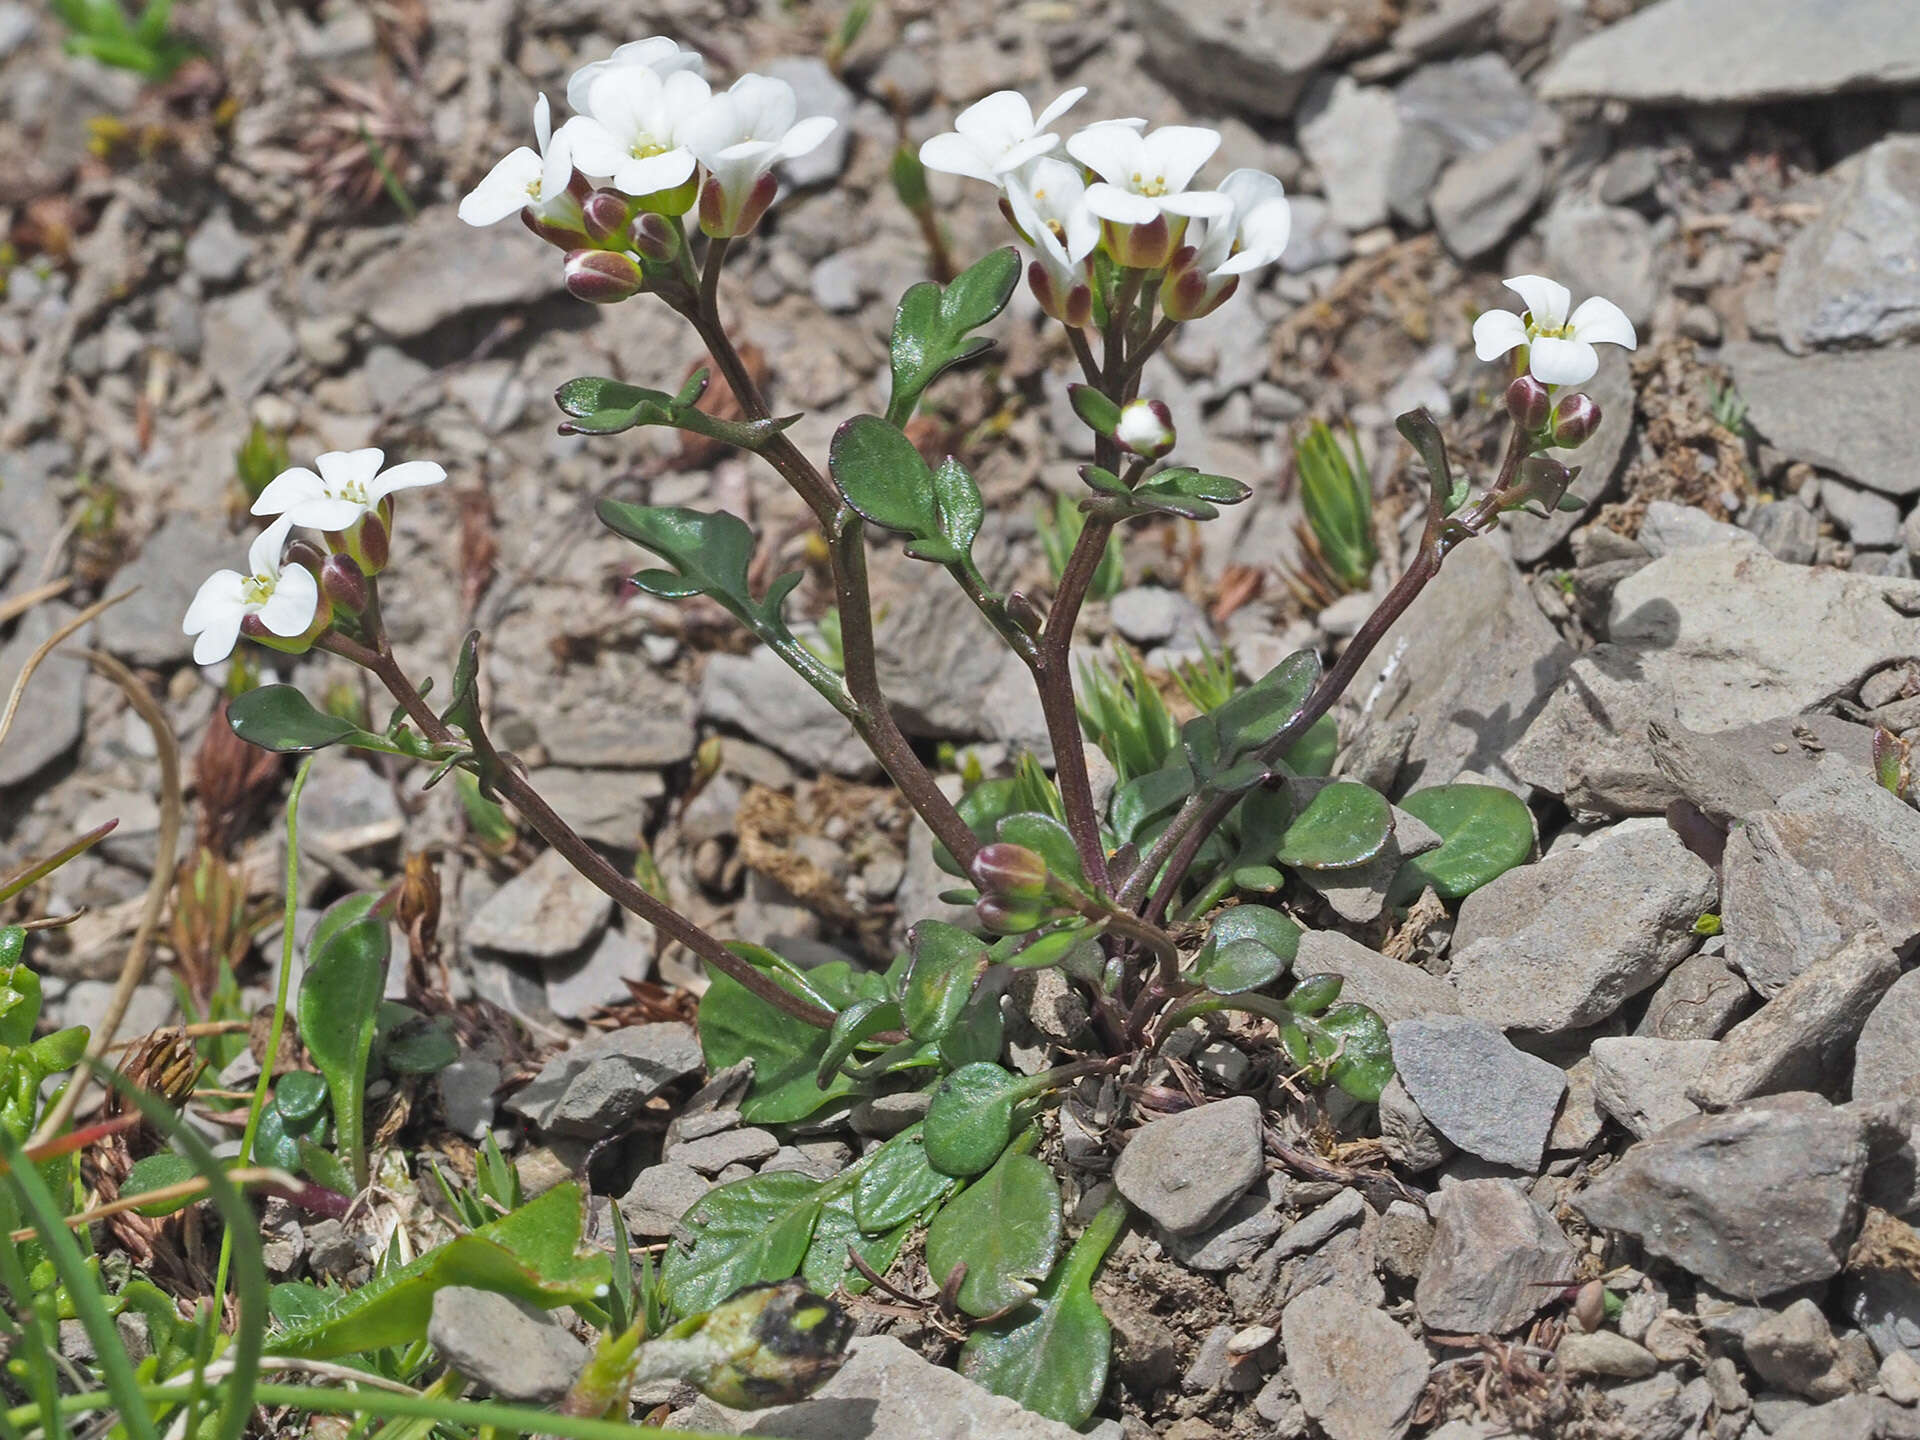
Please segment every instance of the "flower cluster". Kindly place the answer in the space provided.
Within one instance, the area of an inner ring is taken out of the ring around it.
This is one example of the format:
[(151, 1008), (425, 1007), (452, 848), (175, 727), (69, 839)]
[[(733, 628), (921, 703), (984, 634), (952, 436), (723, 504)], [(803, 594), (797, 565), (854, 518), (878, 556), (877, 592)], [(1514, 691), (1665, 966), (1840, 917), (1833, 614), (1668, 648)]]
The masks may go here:
[(696, 209), (700, 228), (709, 237), (730, 238), (751, 232), (776, 195), (775, 165), (817, 149), (837, 124), (828, 116), (797, 118), (797, 95), (786, 81), (750, 72), (716, 93), (703, 76), (703, 56), (659, 35), (619, 46), (608, 59), (585, 65), (570, 77), (565, 98), (575, 115), (555, 132), (546, 96), (537, 97), (533, 116), (538, 150), (522, 146), (509, 153), (461, 202), (458, 213), (469, 225), (491, 225), (518, 212), (532, 231), (565, 250), (568, 289), (580, 298), (607, 303), (629, 298), (686, 257), (679, 218)]
[(1216, 130), (1176, 125), (1151, 130), (1138, 118), (1097, 121), (1062, 141), (1048, 128), (1084, 97), (1083, 87), (1063, 94), (1035, 117), (1026, 98), (1011, 90), (989, 95), (957, 116), (954, 131), (930, 138), (919, 151), (924, 167), (996, 185), (1012, 225), (1037, 256), (1029, 268), (1029, 282), (1046, 313), (1076, 327), (1092, 322), (1102, 266), (1139, 271), (1158, 278), (1160, 307), (1169, 320), (1196, 319), (1223, 304), (1243, 276), (1279, 260), (1290, 235), (1290, 212), (1280, 180), (1256, 169), (1235, 169), (1212, 190), (1190, 188), (1222, 141)]
[[(295, 654), (309, 648), (333, 623), (335, 605), (357, 615), (369, 601), (368, 579), (386, 567), (395, 492), (439, 484), (446, 478), (442, 466), (417, 460), (382, 469), (384, 452), (373, 448), (320, 454), (315, 469), (287, 468), (264, 487), (252, 507), (252, 514), (278, 517), (251, 542), (246, 574), (222, 568), (202, 583), (183, 620), (182, 632), (195, 637), (194, 660), (202, 666), (226, 660), (241, 635)], [(305, 540), (287, 542), (294, 526), (322, 532), (324, 550)]]

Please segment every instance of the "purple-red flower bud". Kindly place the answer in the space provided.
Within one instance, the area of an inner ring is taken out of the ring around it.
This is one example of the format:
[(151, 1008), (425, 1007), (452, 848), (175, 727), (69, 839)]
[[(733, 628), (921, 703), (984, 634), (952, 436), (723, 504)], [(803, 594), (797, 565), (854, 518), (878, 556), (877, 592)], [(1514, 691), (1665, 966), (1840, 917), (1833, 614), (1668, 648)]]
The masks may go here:
[(566, 257), (564, 268), (565, 285), (569, 293), (576, 298), (596, 304), (618, 303), (632, 297), (644, 288), (645, 276), (638, 263), (628, 254), (605, 250), (576, 250)]
[(1166, 455), (1175, 447), (1176, 435), (1170, 410), (1165, 403), (1156, 399), (1135, 399), (1122, 408), (1113, 435), (1123, 449), (1143, 458), (1154, 459)]
[(656, 213), (644, 212), (634, 218), (626, 239), (632, 248), (646, 259), (658, 263), (667, 263), (673, 259), (680, 240), (680, 234), (677, 224)]
[(1084, 328), (1092, 322), (1092, 295), (1089, 285), (1075, 284), (1062, 292), (1045, 265), (1037, 260), (1030, 262), (1028, 272), (1029, 287), (1045, 314), (1073, 328)]
[(975, 903), (975, 914), (981, 925), (991, 933), (1003, 935), (1024, 934), (1037, 928), (1048, 918), (1042, 908), (1030, 902), (1006, 900), (988, 895)]
[(1176, 238), (1164, 212), (1147, 223), (1127, 225), (1109, 221), (1102, 221), (1104, 242), (1112, 259), (1121, 266), (1147, 270), (1160, 270), (1168, 264), (1176, 250)]
[(369, 597), (369, 589), (365, 573), (354, 559), (348, 554), (336, 552), (325, 557), (318, 567), (318, 577), (322, 591), (334, 605), (357, 616), (365, 610)]
[(1557, 447), (1570, 448), (1579, 446), (1592, 436), (1602, 420), (1600, 408), (1587, 394), (1575, 393), (1563, 397), (1555, 409), (1552, 421), (1552, 438)]
[(582, 206), (582, 221), (587, 235), (597, 244), (606, 245), (623, 241), (634, 207), (628, 196), (609, 188), (601, 188), (590, 193)]
[(1552, 410), (1552, 400), (1548, 388), (1530, 374), (1522, 374), (1510, 383), (1506, 391), (1506, 404), (1512, 420), (1529, 434), (1536, 434), (1547, 426)]
[(970, 866), (970, 876), (984, 895), (1010, 900), (1036, 900), (1045, 894), (1048, 878), (1047, 864), (1038, 853), (1017, 844), (1002, 841), (983, 846), (976, 854)]

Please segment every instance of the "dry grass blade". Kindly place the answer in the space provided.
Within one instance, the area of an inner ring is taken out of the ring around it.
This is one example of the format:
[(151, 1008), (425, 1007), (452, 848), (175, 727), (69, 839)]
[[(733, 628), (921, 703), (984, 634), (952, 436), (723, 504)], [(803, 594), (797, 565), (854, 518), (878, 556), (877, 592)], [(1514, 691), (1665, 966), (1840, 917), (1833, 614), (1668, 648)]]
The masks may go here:
[(56, 598), (67, 590), (73, 582), (71, 575), (63, 577), (0, 602), (0, 625), (6, 624), (45, 600)]
[(4, 744), (14, 722), (27, 685), (41, 663), (62, 643), (102, 613), (134, 593), (130, 590), (102, 600), (83, 610), (71, 620), (48, 637), (28, 658), (15, 680), (4, 710), (0, 712), (0, 745)]

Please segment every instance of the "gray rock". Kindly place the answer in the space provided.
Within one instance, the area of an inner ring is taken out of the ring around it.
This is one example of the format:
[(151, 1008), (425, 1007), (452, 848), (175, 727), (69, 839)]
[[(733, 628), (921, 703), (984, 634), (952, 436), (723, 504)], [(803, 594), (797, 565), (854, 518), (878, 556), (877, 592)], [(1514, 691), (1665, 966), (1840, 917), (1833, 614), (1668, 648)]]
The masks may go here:
[(1429, 1016), (1459, 1014), (1461, 1001), (1450, 984), (1413, 964), (1392, 959), (1362, 945), (1336, 930), (1308, 931), (1301, 938), (1295, 962), (1296, 974), (1335, 974), (1344, 981), (1340, 999), (1366, 1005), (1388, 1022)]
[(1819, 1406), (1805, 1407), (1779, 1425), (1772, 1433), (1772, 1440), (1920, 1440), (1920, 1417), (1882, 1396), (1850, 1395)]
[(541, 1130), (586, 1139), (598, 1139), (621, 1130), (653, 1095), (675, 1081), (700, 1071), (703, 1061), (697, 1038), (689, 1026), (678, 1023), (656, 1023), (597, 1033), (547, 1062), (540, 1074), (509, 1101), (508, 1108)]
[(1279, 1211), (1288, 1194), (1289, 1181), (1282, 1171), (1268, 1174), (1265, 1184), (1248, 1190), (1214, 1225), (1186, 1237), (1163, 1232), (1158, 1236), (1164, 1248), (1182, 1264), (1207, 1273), (1238, 1269), (1264, 1251), (1284, 1227)]
[(824, 184), (838, 178), (846, 166), (852, 135), (851, 125), (856, 103), (854, 95), (818, 55), (776, 58), (765, 66), (765, 73), (789, 83), (795, 91), (797, 118), (826, 115), (837, 121), (834, 129), (817, 148), (805, 155), (783, 161), (780, 167), (790, 185), (800, 188)]
[(1510, 758), (1520, 777), (1565, 798), (1576, 810), (1657, 814), (1674, 798), (1674, 789), (1653, 762), (1646, 737), (1649, 720), (1710, 733), (1810, 709), (1898, 657), (1920, 653), (1920, 623), (1894, 606), (1920, 603), (1916, 583), (1781, 563), (1744, 536), (1741, 542), (1695, 548), (1655, 560), (1620, 582), (1612, 595), (1608, 640), (1575, 661)]
[(1357, 1190), (1345, 1189), (1283, 1231), (1267, 1253), (1273, 1259), (1282, 1260), (1317, 1251), (1336, 1234), (1365, 1220), (1370, 1208)]
[(612, 917), (613, 901), (581, 875), (558, 851), (548, 850), (491, 896), (471, 918), (465, 938), (474, 946), (513, 955), (548, 960), (574, 954), (597, 938)]
[(1438, 8), (1420, 17), (1403, 21), (1392, 37), (1392, 47), (1396, 51), (1419, 59), (1463, 49), (1476, 49), (1492, 37), (1501, 0), (1444, 0)]
[(1820, 488), (1823, 508), (1856, 547), (1887, 549), (1900, 544), (1901, 516), (1899, 506), (1887, 496), (1854, 488), (1830, 479)]
[(1714, 1040), (1664, 1040), (1630, 1036), (1596, 1038), (1590, 1052), (1594, 1062), (1594, 1098), (1597, 1106), (1637, 1138), (1645, 1138), (1698, 1113), (1700, 1107), (1688, 1097), (1688, 1090), (1719, 1046)]
[(674, 1422), (689, 1429), (788, 1440), (932, 1440), (1079, 1440), (1073, 1428), (1029, 1411), (1015, 1401), (995, 1395), (947, 1367), (935, 1365), (890, 1336), (873, 1335), (854, 1338), (842, 1368), (805, 1402), (757, 1411), (734, 1411), (702, 1398)]
[[(1920, 225), (1920, 136), (1893, 135), (1850, 160), (1842, 172), (1842, 187), (1818, 220), (1801, 231), (1786, 247), (1774, 299), (1781, 344), (1796, 354), (1827, 345), (1878, 344), (1920, 336), (1920, 275), (1912, 264), (1911, 236)], [(1920, 72), (1920, 51), (1907, 26), (1905, 45)], [(1856, 0), (1856, 8), (1872, 8), (1867, 0)], [(1881, 0), (1886, 6), (1897, 6), (1901, 0)]]
[(1389, 165), (1388, 196), (1393, 213), (1408, 224), (1425, 227), (1430, 220), (1430, 197), (1446, 165), (1459, 156), (1483, 152), (1522, 134), (1551, 134), (1555, 118), (1535, 101), (1529, 89), (1500, 54), (1492, 52), (1420, 67), (1396, 88), (1395, 99), (1403, 124)]
[(619, 1202), (623, 1219), (632, 1235), (650, 1240), (667, 1238), (673, 1235), (683, 1215), (712, 1188), (712, 1183), (689, 1166), (667, 1160), (641, 1170)]
[(202, 280), (216, 284), (224, 284), (237, 278), (254, 251), (255, 243), (236, 229), (226, 208), (219, 208), (197, 228), (185, 247), (184, 258), (190, 272)]
[(1196, 6), (1172, 0), (1128, 0), (1136, 32), (1155, 37), (1141, 58), (1173, 87), (1204, 98), (1211, 108), (1226, 106), (1281, 120), (1291, 115), (1309, 79), (1333, 49), (1341, 27), (1339, 21), (1277, 0), (1232, 0), (1231, 4)]
[(1854, 1100), (1872, 1100), (1913, 1091), (1920, 1082), (1920, 969), (1900, 976), (1879, 1000), (1861, 1029), (1855, 1049), (1850, 1094)]
[(1322, 178), (1332, 219), (1353, 233), (1370, 229), (1388, 220), (1389, 171), (1397, 148), (1402, 124), (1401, 112), (1393, 94), (1382, 87), (1364, 87), (1341, 75), (1326, 89), (1308, 97), (1298, 124), (1299, 144)]
[(202, 364), (218, 385), (232, 399), (243, 402), (252, 399), (297, 352), (297, 340), (271, 301), (268, 287), (256, 286), (207, 302), (202, 312)]
[(1482, 1159), (1528, 1172), (1538, 1172), (1567, 1082), (1559, 1067), (1518, 1050), (1492, 1024), (1460, 1015), (1398, 1021), (1389, 1027), (1396, 1073), (1421, 1114), (1451, 1143)]
[(887, 1140), (923, 1118), (930, 1104), (930, 1090), (894, 1092), (858, 1102), (849, 1111), (849, 1123), (858, 1135)]
[(1660, 1362), (1649, 1350), (1615, 1331), (1603, 1330), (1592, 1333), (1567, 1332), (1554, 1353), (1559, 1374), (1578, 1379), (1643, 1379), (1658, 1370)]
[(1455, 934), (1452, 980), (1465, 1012), (1504, 1028), (1551, 1034), (1592, 1025), (1612, 1015), (1626, 999), (1656, 984), (1696, 945), (1692, 925), (1715, 904), (1714, 872), (1666, 828), (1622, 826), (1534, 864), (1509, 871), (1464, 900)]
[(531, 770), (528, 781), (579, 835), (595, 844), (611, 849), (634, 851), (665, 794), (665, 783), (659, 774), (653, 770), (587, 769), (550, 765)]
[(846, 718), (772, 652), (760, 646), (745, 656), (718, 653), (709, 658), (700, 689), (699, 708), (702, 717), (739, 728), (751, 737), (810, 768), (857, 778), (878, 769), (870, 751), (852, 730)]
[(1289, 275), (1303, 274), (1326, 265), (1342, 263), (1352, 255), (1351, 235), (1333, 219), (1325, 202), (1315, 196), (1301, 195), (1290, 198), (1292, 214), (1292, 232), (1286, 249), (1279, 262), (1282, 270)]
[(500, 1399), (546, 1404), (564, 1397), (591, 1353), (559, 1320), (524, 1303), (493, 1292), (461, 1286), (446, 1286), (434, 1293), (427, 1337), (444, 1362)]
[(1896, 88), (1920, 80), (1920, 43), (1904, 23), (1910, 16), (1902, 0), (1830, 0), (1811, 6), (1803, 0), (1747, 0), (1734, 27), (1719, 0), (1664, 0), (1569, 47), (1539, 79), (1544, 99), (1615, 98), (1646, 104), (1743, 104), (1866, 88)]
[(809, 287), (815, 303), (831, 314), (847, 314), (858, 310), (865, 299), (859, 259), (850, 252), (842, 251), (826, 257), (815, 264), (809, 273)]
[(399, 839), (406, 826), (392, 782), (350, 753), (337, 750), (318, 756), (313, 785), (303, 791), (298, 813), (302, 836), (315, 841), (325, 849), (350, 855), (377, 849)]
[(1829, 1325), (1817, 1302), (1803, 1296), (1781, 1311), (1764, 1317), (1746, 1336), (1743, 1349), (1750, 1367), (1765, 1385), (1819, 1402), (1836, 1399), (1853, 1389), (1840, 1362), (1840, 1352)]
[(467, 1056), (442, 1069), (435, 1078), (443, 1116), (450, 1130), (476, 1142), (484, 1139), (492, 1127), (496, 1109), (494, 1094), (500, 1083), (502, 1073), (499, 1065), (490, 1060)]
[(1819, 535), (1818, 521), (1810, 510), (1795, 498), (1761, 504), (1749, 519), (1748, 527), (1757, 539), (1776, 559), (1793, 564), (1811, 564), (1815, 556)]
[(1114, 1166), (1114, 1185), (1128, 1201), (1174, 1235), (1190, 1235), (1215, 1223), (1265, 1172), (1260, 1106), (1252, 1097), (1238, 1096), (1152, 1121), (1133, 1135)]
[(1430, 1366), (1426, 1348), (1381, 1312), (1325, 1286), (1306, 1292), (1287, 1306), (1280, 1321), (1287, 1373), (1305, 1411), (1332, 1440), (1397, 1440), (1409, 1428), (1414, 1406), (1424, 1390)]
[(12, 54), (32, 36), (37, 24), (34, 9), (27, 5), (16, 3), (0, 4), (0, 60)]
[[(1656, 248), (1653, 224), (1637, 211), (1620, 206), (1570, 203), (1555, 206), (1545, 221), (1543, 238), (1551, 274), (1579, 275), (1582, 291), (1613, 299), (1637, 327), (1644, 328), (1652, 318), (1655, 302), (1666, 293), (1656, 266)], [(1618, 363), (1602, 367), (1617, 372), (1627, 371), (1626, 365)]]
[(1920, 415), (1911, 403), (1912, 351), (1898, 349), (1794, 356), (1772, 345), (1747, 342), (1726, 345), (1720, 353), (1749, 407), (1747, 421), (1756, 433), (1790, 458), (1806, 461), (1885, 494), (1905, 496), (1920, 492), (1920, 476), (1909, 461), (1920, 448)]
[(1443, 1187), (1428, 1203), (1435, 1222), (1434, 1238), (1414, 1293), (1416, 1311), (1429, 1331), (1457, 1334), (1503, 1334), (1521, 1326), (1552, 1299), (1554, 1283), (1573, 1278), (1575, 1249), (1547, 1210), (1512, 1181), (1478, 1178)]
[(1499, 535), (1492, 535), (1457, 547), (1431, 583), (1364, 662), (1349, 694), (1373, 696), (1370, 724), (1387, 727), (1413, 716), (1418, 726), (1399, 777), (1403, 785), (1433, 786), (1450, 783), (1469, 769), (1496, 783), (1520, 786), (1507, 756), (1549, 702), (1571, 652), (1539, 609)]
[(1397, 1074), (1384, 1089), (1377, 1108), (1382, 1148), (1395, 1165), (1410, 1174), (1420, 1174), (1438, 1167), (1454, 1153), (1454, 1147), (1426, 1118), (1413, 1101)]
[(653, 965), (652, 928), (636, 920), (629, 931), (609, 927), (590, 946), (542, 966), (546, 1003), (555, 1017), (582, 1021), (603, 1008), (631, 1001), (633, 993), (626, 982), (647, 980)]
[[(70, 750), (80, 739), (84, 718), (87, 663), (72, 653), (90, 642), (91, 625), (76, 632), (36, 668), (23, 694), (4, 747), (0, 747), (0, 791), (30, 778)], [(75, 612), (63, 604), (48, 602), (29, 610), (19, 621), (10, 640), (0, 647), (0, 696), (9, 696), (29, 658), (58, 630), (71, 621)]]
[(374, 251), (371, 259), (347, 276), (325, 308), (362, 316), (387, 335), (401, 340), (424, 335), (448, 319), (479, 309), (531, 305), (563, 291), (561, 268), (551, 263), (542, 243), (517, 226), (471, 227), (458, 220), (453, 206), (437, 206), (423, 211), (396, 234), (393, 243)]
[(1876, 931), (1856, 937), (1837, 952), (1812, 963), (1756, 1013), (1730, 1030), (1686, 1094), (1702, 1108), (1717, 1109), (1761, 1095), (1828, 1088), (1846, 1074), (1852, 1047), (1872, 1011), (1900, 974), (1900, 962)]
[(779, 1141), (769, 1132), (756, 1126), (725, 1130), (668, 1147), (663, 1156), (665, 1162), (682, 1164), (704, 1175), (717, 1175), (732, 1165), (756, 1166), (772, 1157), (779, 1148)]
[(1546, 173), (1537, 142), (1531, 135), (1517, 135), (1487, 150), (1459, 158), (1447, 166), (1431, 195), (1432, 220), (1448, 250), (1464, 262), (1478, 259), (1496, 248), (1531, 212), (1544, 190)]
[(1201, 638), (1212, 638), (1204, 614), (1182, 592), (1160, 586), (1135, 586), (1118, 592), (1109, 602), (1109, 615), (1116, 630), (1133, 644), (1150, 647), (1169, 644), (1192, 646)]
[(1822, 767), (1836, 762), (1865, 772), (1871, 769), (1869, 730), (1828, 715), (1812, 714), (1785, 717), (1707, 734), (1690, 731), (1674, 723), (1648, 722), (1647, 737), (1655, 766), (1677, 795), (1717, 822), (1730, 825), (1776, 805), (1791, 792), (1818, 776)]
[(1566, 1069), (1567, 1094), (1548, 1141), (1549, 1149), (1555, 1152), (1583, 1152), (1599, 1138), (1604, 1128), (1604, 1119), (1595, 1103), (1594, 1086), (1594, 1064), (1590, 1055), (1582, 1057)]
[(1698, 953), (1681, 962), (1656, 989), (1635, 1032), (1636, 1036), (1671, 1042), (1716, 1040), (1753, 1007), (1754, 996), (1744, 980), (1727, 966), (1722, 955)]
[(1831, 1277), (1841, 1269), (1853, 1233), (1868, 1156), (1861, 1120), (1812, 1096), (1781, 1096), (1681, 1122), (1634, 1146), (1572, 1204), (1595, 1226), (1634, 1235), (1649, 1252), (1672, 1261), (1730, 1295), (1761, 1297)]
[(1655, 499), (1647, 507), (1639, 539), (1648, 554), (1657, 558), (1689, 550), (1720, 544), (1749, 545), (1755, 543), (1751, 535), (1737, 526), (1714, 519), (1698, 507)]

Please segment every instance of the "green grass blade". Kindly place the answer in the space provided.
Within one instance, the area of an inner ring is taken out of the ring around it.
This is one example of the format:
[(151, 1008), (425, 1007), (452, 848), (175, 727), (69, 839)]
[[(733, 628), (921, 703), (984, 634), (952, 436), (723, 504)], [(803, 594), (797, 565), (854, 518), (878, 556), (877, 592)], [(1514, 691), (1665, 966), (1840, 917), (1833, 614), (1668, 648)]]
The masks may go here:
[[(19, 1423), (38, 1425), (49, 1440), (66, 1440), (65, 1416), (58, 1410), (59, 1380), (51, 1358), (59, 1352), (57, 1330), (42, 1308), (51, 1308), (54, 1297), (38, 1295), (31, 1284), (17, 1246), (0, 1243), (0, 1277), (29, 1329), (25, 1334), (16, 1333), (26, 1344), (13, 1353), (24, 1353), (28, 1386), (35, 1399), (35, 1404), (21, 1408), (29, 1414)], [(12, 1192), (0, 1187), (0, 1222), (11, 1232), (21, 1217)]]

